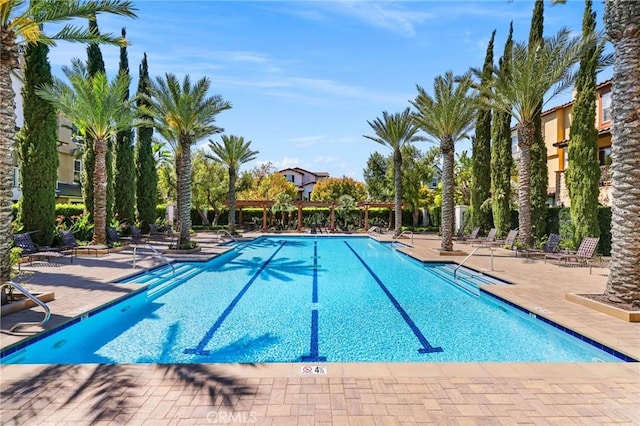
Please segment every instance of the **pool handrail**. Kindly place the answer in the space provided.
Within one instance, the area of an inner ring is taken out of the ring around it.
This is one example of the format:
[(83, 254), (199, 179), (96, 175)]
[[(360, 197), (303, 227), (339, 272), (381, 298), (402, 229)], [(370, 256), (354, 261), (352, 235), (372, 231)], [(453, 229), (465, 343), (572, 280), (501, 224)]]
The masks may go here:
[(470, 254), (465, 257), (462, 262), (461, 262), (454, 268), (453, 275), (454, 281), (456, 278), (456, 274), (458, 269), (463, 266), (464, 263), (475, 254), (478, 249), (484, 248), (488, 248), (490, 252), (490, 267), (492, 272), (493, 270), (493, 246), (480, 245), (475, 248)]
[(218, 238), (218, 239), (222, 240), (221, 235), (228, 235), (234, 242), (238, 243), (238, 240), (228, 231), (224, 229), (220, 229), (216, 231), (216, 235)]
[(51, 315), (51, 311), (47, 304), (42, 301), (35, 296), (19, 284), (12, 281), (8, 281), (0, 286), (0, 290), (5, 287), (12, 286), (16, 288), (24, 295), (45, 310), (45, 316), (42, 321), (38, 322), (20, 322), (11, 327), (9, 330), (11, 332), (20, 327), (33, 325), (40, 326), (44, 325), (49, 319)]
[(413, 232), (409, 230), (404, 230), (406, 231), (402, 231), (397, 237), (394, 236), (393, 238), (394, 240), (399, 239), (403, 236), (410, 235), (411, 237), (411, 242), (412, 246), (414, 242), (413, 240), (414, 236)]
[[(175, 278), (175, 268), (171, 262), (169, 262), (167, 258), (155, 249), (152, 245), (147, 243), (148, 244), (140, 244), (151, 249), (155, 255), (163, 260), (165, 264), (169, 266), (172, 270), (173, 278)], [(135, 270), (136, 262), (136, 252), (137, 248), (139, 246), (138, 244), (133, 246), (133, 266), (132, 266)]]

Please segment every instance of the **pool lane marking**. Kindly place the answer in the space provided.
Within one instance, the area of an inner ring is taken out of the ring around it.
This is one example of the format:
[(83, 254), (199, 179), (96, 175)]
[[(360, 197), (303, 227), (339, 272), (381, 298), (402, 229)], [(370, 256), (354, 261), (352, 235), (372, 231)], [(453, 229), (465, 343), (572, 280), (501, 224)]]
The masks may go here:
[(420, 353), (428, 353), (443, 352), (442, 347), (433, 347), (429, 342), (398, 301), (391, 293), (377, 275), (349, 244), (345, 240), (345, 244), (357, 258), (374, 279), (410, 328), (420, 343), (423, 347), (417, 350)]
[(318, 310), (312, 310), (311, 327), (310, 350), (310, 356), (302, 356), (302, 362), (325, 362), (327, 358), (323, 356), (319, 356), (318, 339)]
[(198, 344), (196, 348), (189, 348), (184, 350), (184, 354), (194, 354), (206, 356), (210, 354), (211, 351), (204, 349), (227, 317), (233, 310), (250, 287), (255, 281), (270, 262), (285, 245), (287, 241), (284, 241), (266, 261), (261, 266), (258, 271), (254, 274), (220, 316)]
[[(309, 356), (302, 356), (302, 362), (322, 362), (326, 361), (326, 357), (322, 356), (319, 356), (318, 337), (318, 328), (319, 330), (318, 320), (319, 314), (317, 309), (312, 309), (311, 324), (310, 349)], [(318, 303), (318, 270), (317, 241), (314, 241), (314, 249), (313, 280), (312, 303)]]
[(317, 251), (317, 241), (314, 241), (314, 253), (313, 260), (314, 258), (313, 269), (313, 282), (312, 299), (312, 303), (317, 303), (318, 301), (318, 263), (317, 258), (318, 260)]

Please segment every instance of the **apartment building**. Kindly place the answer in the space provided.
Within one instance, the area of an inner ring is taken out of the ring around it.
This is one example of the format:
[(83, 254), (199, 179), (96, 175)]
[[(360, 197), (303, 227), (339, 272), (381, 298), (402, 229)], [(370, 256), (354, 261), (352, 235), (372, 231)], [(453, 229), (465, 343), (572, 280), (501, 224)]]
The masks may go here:
[[(548, 161), (550, 193), (554, 195), (554, 204), (570, 207), (570, 200), (566, 184), (565, 173), (569, 166), (568, 147), (570, 143), (570, 128), (572, 115), (573, 101), (544, 112), (542, 116), (543, 133), (547, 149)], [(598, 131), (598, 159), (601, 169), (601, 178), (599, 183), (600, 191), (599, 202), (604, 205), (610, 205), (611, 195), (610, 178), (611, 150), (611, 94), (612, 84), (610, 79), (596, 86), (596, 120), (594, 124)]]
[[(568, 147), (570, 143), (570, 129), (572, 117), (573, 100), (564, 104), (553, 107), (543, 112), (541, 116), (542, 132), (547, 151), (548, 180), (549, 184), (548, 191), (550, 205), (570, 207), (570, 200), (566, 183), (565, 173), (569, 166)], [(611, 94), (612, 84), (610, 79), (597, 85), (596, 90), (596, 118), (594, 125), (598, 130), (598, 160), (601, 168), (600, 191), (599, 202), (604, 205), (610, 205), (611, 195), (610, 178), (611, 150)], [(512, 132), (512, 139), (514, 159), (518, 158), (517, 135), (514, 128)]]
[[(57, 172), (56, 203), (83, 203), (81, 191), (80, 180), (82, 168), (82, 163), (79, 157), (80, 151), (79, 152), (80, 145), (73, 139), (72, 130), (72, 124), (65, 118), (59, 115), (58, 120), (58, 152), (59, 164)], [(21, 79), (12, 75), (13, 88), (16, 95), (16, 124), (20, 129), (24, 123), (22, 94), (21, 96), (22, 83)], [(12, 200), (15, 202), (19, 200), (22, 195), (21, 191), (19, 161), (16, 150), (13, 150), (13, 169)]]
[(311, 172), (301, 168), (296, 167), (294, 168), (288, 168), (277, 171), (282, 175), (290, 182), (294, 183), (298, 189), (298, 195), (296, 199), (297, 200), (309, 201), (315, 184), (321, 180), (329, 177), (329, 173), (325, 172)]

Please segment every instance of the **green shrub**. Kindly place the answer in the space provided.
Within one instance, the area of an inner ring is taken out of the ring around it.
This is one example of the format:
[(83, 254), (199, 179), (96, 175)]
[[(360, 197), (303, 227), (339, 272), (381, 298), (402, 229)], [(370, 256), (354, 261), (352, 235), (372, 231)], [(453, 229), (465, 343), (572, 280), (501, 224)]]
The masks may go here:
[(611, 232), (611, 207), (598, 207), (598, 222), (600, 230), (599, 252), (606, 256), (610, 256), (611, 252), (611, 242), (612, 237)]

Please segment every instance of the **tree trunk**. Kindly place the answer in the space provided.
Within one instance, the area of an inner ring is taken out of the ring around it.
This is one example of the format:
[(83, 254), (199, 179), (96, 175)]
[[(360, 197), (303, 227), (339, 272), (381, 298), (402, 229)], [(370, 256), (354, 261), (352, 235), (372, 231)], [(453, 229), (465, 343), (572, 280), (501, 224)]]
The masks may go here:
[(235, 209), (236, 199), (235, 195), (236, 173), (236, 169), (229, 167), (229, 206), (228, 221), (229, 233), (233, 235), (235, 232)]
[(453, 251), (453, 239), (454, 205), (454, 142), (451, 137), (447, 137), (441, 141), (441, 150), (443, 157), (442, 185), (441, 230), (442, 235), (441, 244), (441, 250), (446, 251)]
[(605, 4), (605, 25), (607, 33), (615, 48), (612, 101), (612, 166), (612, 243), (610, 273), (605, 293), (610, 301), (631, 303), (636, 309), (640, 307), (640, 192), (638, 188), (640, 180), (640, 84), (640, 2), (632, 1), (608, 0)]
[(179, 143), (180, 145), (176, 157), (177, 189), (177, 199), (178, 221), (180, 231), (179, 244), (179, 248), (190, 248), (190, 241), (191, 219), (190, 213), (191, 207), (191, 173), (190, 140), (181, 139)]
[(394, 198), (395, 212), (395, 223), (394, 234), (396, 237), (399, 236), (402, 231), (402, 176), (401, 172), (402, 164), (402, 158), (400, 150), (397, 148), (394, 152), (394, 180), (395, 194)]
[(95, 165), (93, 173), (94, 223), (94, 244), (103, 245), (107, 243), (106, 238), (107, 193), (106, 155), (107, 147), (107, 141), (103, 139), (96, 139), (93, 143), (93, 150), (95, 154)]
[(206, 208), (199, 208), (201, 209), (197, 209), (197, 211), (201, 219), (202, 223), (202, 225), (207, 226), (209, 225), (208, 216), (208, 212)]
[(519, 202), (519, 238), (527, 247), (531, 247), (533, 243), (531, 212), (531, 187), (530, 183), (531, 177), (531, 147), (535, 140), (535, 133), (532, 121), (517, 124), (518, 142), (520, 150), (520, 157), (518, 170)]
[(11, 35), (0, 29), (0, 75), (0, 162), (1, 166), (0, 173), (0, 282), (9, 281), (11, 268), (10, 251), (12, 244), (11, 232), (12, 210), (11, 190), (13, 181), (13, 164), (12, 153), (14, 145), (16, 120), (15, 109), (15, 94), (13, 90), (10, 74), (11, 70), (17, 66), (17, 46), (10, 50), (13, 40)]

